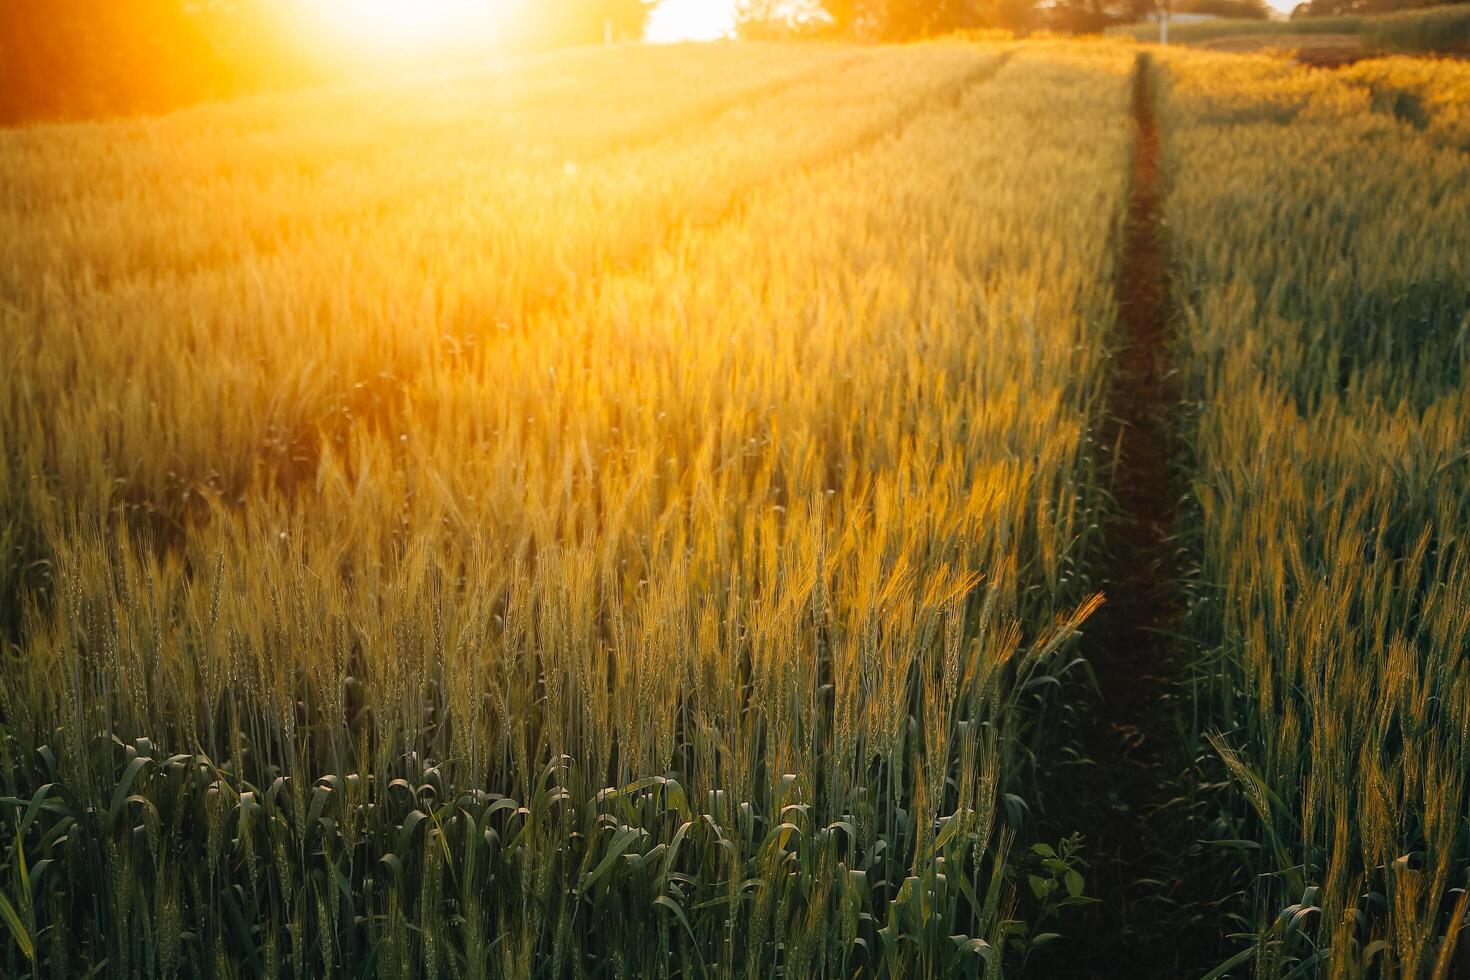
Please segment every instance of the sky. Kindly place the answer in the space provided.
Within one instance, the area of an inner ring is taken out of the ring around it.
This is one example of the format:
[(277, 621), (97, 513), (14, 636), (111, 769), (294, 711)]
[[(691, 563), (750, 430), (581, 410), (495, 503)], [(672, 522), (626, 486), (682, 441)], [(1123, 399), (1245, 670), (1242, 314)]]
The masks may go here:
[(663, 0), (651, 14), (645, 35), (648, 40), (658, 42), (671, 42), (685, 40), (712, 40), (726, 35), (733, 31), (733, 16), (735, 0)]

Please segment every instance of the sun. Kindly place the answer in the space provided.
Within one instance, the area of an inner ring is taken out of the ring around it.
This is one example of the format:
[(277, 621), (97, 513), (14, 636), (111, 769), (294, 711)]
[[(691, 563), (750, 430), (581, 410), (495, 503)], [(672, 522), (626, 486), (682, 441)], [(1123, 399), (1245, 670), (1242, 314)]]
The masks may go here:
[(734, 31), (735, 0), (664, 0), (652, 10), (645, 37), (652, 42), (705, 41), (728, 36)]
[(446, 45), (470, 43), (493, 39), (502, 25), (505, 4), (494, 0), (305, 0), (317, 31), (333, 40), (337, 45), (375, 54), (411, 54)]

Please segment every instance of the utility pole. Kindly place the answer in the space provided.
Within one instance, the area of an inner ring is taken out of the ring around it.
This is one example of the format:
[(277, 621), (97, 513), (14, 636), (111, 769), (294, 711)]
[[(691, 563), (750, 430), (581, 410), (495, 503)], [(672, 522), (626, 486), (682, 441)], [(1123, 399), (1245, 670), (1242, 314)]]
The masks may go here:
[(1168, 28), (1171, 0), (1161, 0), (1159, 11), (1159, 19), (1160, 31), (1159, 44), (1166, 47), (1168, 43)]

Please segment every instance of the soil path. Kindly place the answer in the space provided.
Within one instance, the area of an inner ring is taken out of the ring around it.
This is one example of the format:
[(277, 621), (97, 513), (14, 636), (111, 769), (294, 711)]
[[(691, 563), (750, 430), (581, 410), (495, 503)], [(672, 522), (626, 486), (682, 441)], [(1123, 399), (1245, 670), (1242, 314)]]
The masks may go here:
[(1198, 977), (1212, 965), (1213, 937), (1193, 935), (1181, 918), (1188, 883), (1181, 856), (1195, 837), (1175, 798), (1189, 768), (1187, 695), (1181, 682), (1188, 667), (1168, 634), (1177, 630), (1184, 608), (1181, 564), (1173, 532), (1179, 487), (1173, 471), (1172, 429), (1179, 402), (1171, 369), (1168, 273), (1161, 232), (1160, 150), (1149, 61), (1142, 55), (1135, 78), (1133, 111), (1137, 132), (1131, 199), (1117, 293), (1119, 315), (1114, 342), (1116, 358), (1107, 446), (1115, 449), (1113, 490), (1116, 506), (1106, 530), (1109, 551), (1102, 572), (1106, 603), (1089, 624), (1083, 647), (1094, 670), (1100, 697), (1079, 723), (1078, 742), (1088, 761), (1073, 768), (1063, 787), (1067, 795), (1060, 817), (1083, 832), (1088, 869), (1088, 894), (1102, 899), (1080, 922), (1063, 923), (1055, 975), (1062, 977)]

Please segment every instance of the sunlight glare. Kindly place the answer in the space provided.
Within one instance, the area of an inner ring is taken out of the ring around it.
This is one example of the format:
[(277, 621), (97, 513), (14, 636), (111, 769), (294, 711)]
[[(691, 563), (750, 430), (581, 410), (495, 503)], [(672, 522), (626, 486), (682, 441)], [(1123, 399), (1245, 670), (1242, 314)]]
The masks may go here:
[(357, 49), (368, 49), (375, 53), (409, 54), (440, 46), (489, 40), (495, 37), (505, 15), (505, 0), (308, 0), (308, 5), (319, 29), (342, 45)]
[(649, 19), (646, 36), (649, 41), (660, 43), (713, 40), (730, 35), (734, 30), (734, 3), (729, 0), (663, 0), (658, 6), (654, 7)]

